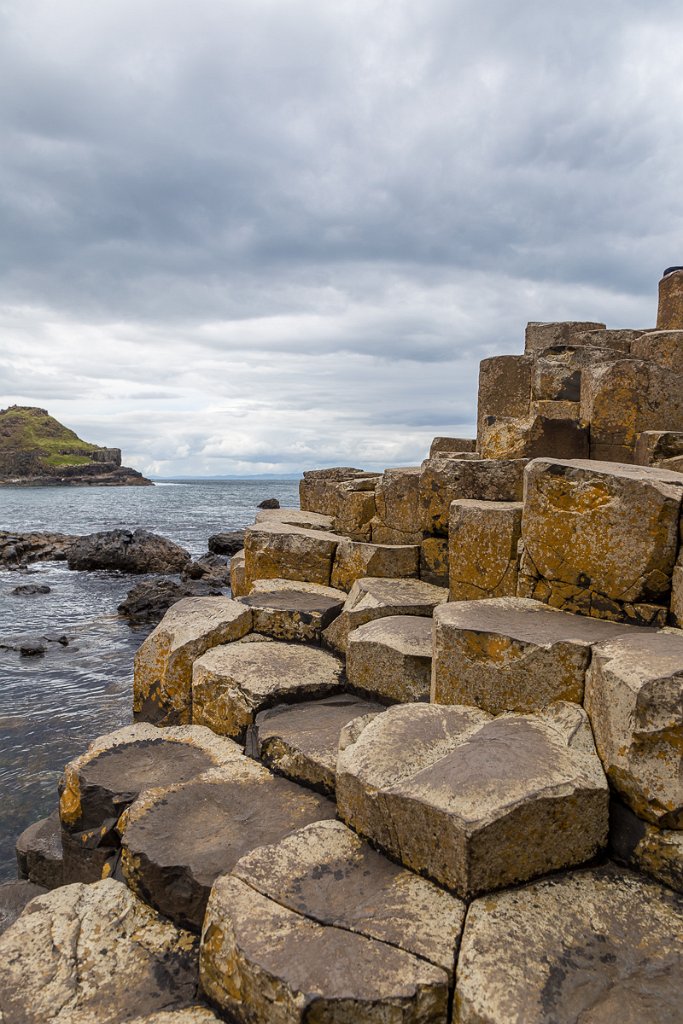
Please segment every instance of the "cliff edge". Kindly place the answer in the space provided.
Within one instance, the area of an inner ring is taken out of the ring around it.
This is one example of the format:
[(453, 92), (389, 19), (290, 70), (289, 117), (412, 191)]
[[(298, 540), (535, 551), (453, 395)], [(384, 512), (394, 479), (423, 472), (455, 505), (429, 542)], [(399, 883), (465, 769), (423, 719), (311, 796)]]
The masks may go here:
[(117, 448), (105, 448), (83, 441), (72, 431), (48, 414), (46, 410), (34, 407), (13, 406), (0, 411), (0, 485), (48, 486), (79, 485), (118, 486), (153, 485), (136, 470), (121, 465), (121, 451)]

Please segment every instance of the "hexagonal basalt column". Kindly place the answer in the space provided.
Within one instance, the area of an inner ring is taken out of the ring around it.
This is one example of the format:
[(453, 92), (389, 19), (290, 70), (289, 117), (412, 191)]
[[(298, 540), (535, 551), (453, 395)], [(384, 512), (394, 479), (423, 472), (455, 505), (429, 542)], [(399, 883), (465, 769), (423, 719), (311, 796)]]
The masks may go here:
[(339, 616), (324, 632), (324, 641), (332, 647), (342, 652), (346, 652), (349, 634), (361, 624), (392, 615), (410, 615), (430, 617), (435, 607), (447, 601), (449, 590), (419, 580), (401, 579), (366, 578), (357, 581), (351, 590)]
[(240, 601), (252, 610), (254, 631), (281, 640), (319, 642), (323, 630), (334, 620), (341, 610), (347, 595), (343, 592), (330, 588), (317, 585), (280, 580), (268, 581), (257, 581), (248, 596), (241, 597)]
[(349, 638), (346, 664), (348, 680), (351, 686), (384, 700), (397, 702), (428, 701), (430, 693), (432, 658), (432, 622), (427, 618), (415, 616), (389, 616), (362, 625), (352, 632)]
[(507, 715), (494, 720), (480, 709), (417, 704), (393, 707), (369, 722), (354, 722), (342, 733), (337, 770), (337, 800), (340, 814), (347, 823), (408, 867), (425, 874), (465, 898), (590, 859), (606, 843), (608, 819), (608, 786), (593, 746), (587, 718), (579, 706), (560, 703), (535, 716)]

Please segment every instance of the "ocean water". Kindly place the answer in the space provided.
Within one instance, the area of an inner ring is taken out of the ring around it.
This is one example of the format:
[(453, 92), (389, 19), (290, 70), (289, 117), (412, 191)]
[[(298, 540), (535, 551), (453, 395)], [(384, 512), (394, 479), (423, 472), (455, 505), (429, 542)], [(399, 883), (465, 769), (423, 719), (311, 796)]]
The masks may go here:
[[(34, 563), (26, 572), (0, 571), (0, 644), (26, 636), (67, 635), (69, 646), (51, 643), (45, 656), (28, 657), (0, 648), (0, 882), (16, 877), (14, 842), (21, 831), (34, 821), (48, 814), (57, 807), (57, 782), (64, 764), (85, 749), (92, 738), (131, 722), (133, 655), (148, 631), (132, 628), (116, 612), (117, 605), (141, 577), (111, 572), (70, 572), (63, 562)], [(298, 507), (297, 481), (206, 481), (159, 482), (154, 488), (0, 488), (0, 531), (54, 531), (83, 534), (120, 527), (149, 529), (183, 545), (196, 557), (205, 551), (210, 534), (251, 524), (261, 500), (276, 496), (283, 507)], [(19, 597), (11, 593), (15, 586), (27, 583), (48, 584), (50, 594)]]

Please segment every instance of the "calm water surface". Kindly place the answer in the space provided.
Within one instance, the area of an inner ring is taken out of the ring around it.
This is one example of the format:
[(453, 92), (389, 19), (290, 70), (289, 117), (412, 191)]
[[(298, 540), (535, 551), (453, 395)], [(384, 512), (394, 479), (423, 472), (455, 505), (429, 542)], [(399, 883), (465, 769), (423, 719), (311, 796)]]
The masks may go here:
[[(0, 882), (15, 877), (14, 840), (26, 826), (56, 808), (56, 784), (64, 763), (81, 752), (94, 737), (131, 722), (133, 654), (147, 632), (132, 629), (116, 613), (117, 604), (140, 578), (111, 572), (70, 572), (62, 562), (35, 564), (22, 573), (0, 570), (0, 643), (25, 636), (68, 635), (67, 648), (53, 642), (43, 657), (22, 657), (18, 653), (0, 649)], [(242, 527), (252, 522), (259, 502), (267, 497), (277, 497), (282, 506), (299, 506), (297, 481), (184, 481), (158, 484), (153, 488), (0, 488), (0, 530), (37, 530), (82, 534), (121, 527), (150, 529), (184, 545), (195, 557), (206, 550), (208, 537), (215, 532)], [(52, 593), (22, 597), (10, 593), (18, 583), (48, 583)]]

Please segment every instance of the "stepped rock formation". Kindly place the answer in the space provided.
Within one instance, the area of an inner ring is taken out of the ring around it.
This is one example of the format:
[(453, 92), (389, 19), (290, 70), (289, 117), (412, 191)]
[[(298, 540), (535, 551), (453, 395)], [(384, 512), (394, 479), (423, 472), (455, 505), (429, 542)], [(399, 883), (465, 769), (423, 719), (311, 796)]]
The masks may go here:
[(137, 471), (121, 465), (121, 450), (117, 448), (105, 448), (84, 441), (42, 409), (34, 407), (12, 406), (0, 411), (0, 485), (25, 486), (151, 486), (152, 482)]
[(189, 597), (172, 607), (136, 653), (134, 693), (135, 724), (100, 738), (64, 769), (58, 814), (32, 825), (17, 841), (19, 880), (0, 889), (0, 1021), (144, 1020), (149, 1024), (314, 1024), (683, 1024), (683, 271), (661, 281), (657, 330), (610, 330), (595, 321), (528, 325), (524, 355), (494, 357), (481, 364), (477, 439), (436, 438), (424, 464), (375, 474), (345, 467), (306, 472), (300, 487), (301, 509), (261, 510), (230, 565), (233, 597)]

